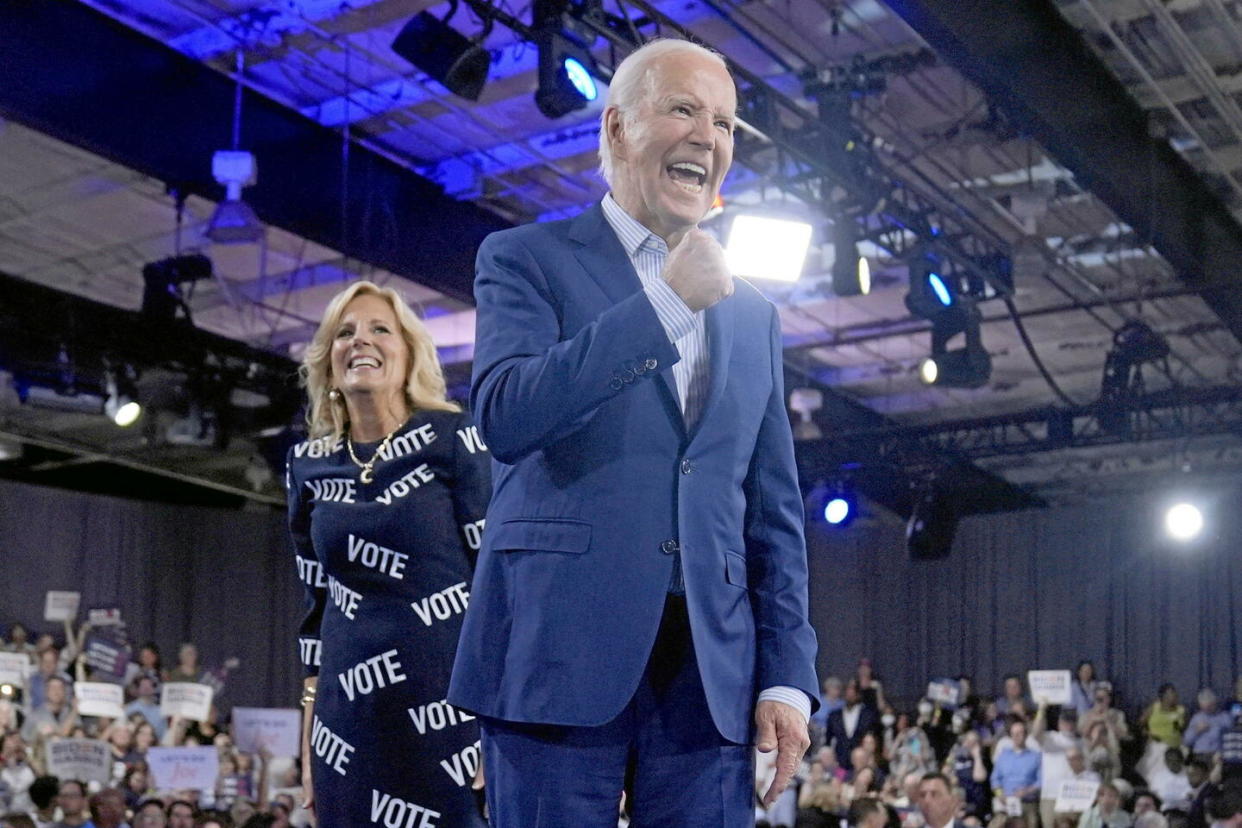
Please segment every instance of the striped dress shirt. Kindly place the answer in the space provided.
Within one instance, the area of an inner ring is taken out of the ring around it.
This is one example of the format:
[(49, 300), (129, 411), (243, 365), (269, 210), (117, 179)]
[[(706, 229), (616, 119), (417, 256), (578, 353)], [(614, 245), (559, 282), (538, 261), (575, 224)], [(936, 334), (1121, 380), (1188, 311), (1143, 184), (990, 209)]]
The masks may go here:
[[(701, 416), (710, 378), (704, 311), (693, 312), (661, 276), (669, 251), (665, 241), (627, 213), (608, 192), (601, 205), (606, 219), (618, 237), (670, 341), (677, 348), (681, 358), (673, 367), (676, 389), (687, 430), (691, 430)], [(779, 701), (800, 711), (804, 719), (809, 719), (811, 711), (809, 698), (803, 691), (787, 686), (774, 686), (760, 691), (757, 701)], [(669, 591), (684, 594), (679, 558), (675, 563), (674, 582)]]

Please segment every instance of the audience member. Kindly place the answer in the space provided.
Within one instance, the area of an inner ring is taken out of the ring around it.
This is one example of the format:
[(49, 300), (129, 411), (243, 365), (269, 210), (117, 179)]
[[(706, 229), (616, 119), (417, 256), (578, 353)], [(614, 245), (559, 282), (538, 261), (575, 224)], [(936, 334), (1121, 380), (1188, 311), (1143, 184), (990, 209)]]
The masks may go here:
[(72, 678), (60, 668), (59, 659), (59, 652), (53, 646), (38, 652), (37, 669), (28, 676), (26, 684), (26, 697), (25, 702), (28, 710), (34, 710), (44, 706), (46, 699), (46, 687), (48, 680), (54, 677), (59, 677), (62, 681), (71, 686)]
[(1135, 820), (1144, 814), (1150, 812), (1155, 812), (1159, 813), (1162, 810), (1160, 798), (1154, 793), (1148, 790), (1140, 790), (1135, 792), (1133, 799), (1133, 805), (1130, 810)]
[(926, 828), (964, 828), (956, 818), (959, 804), (948, 778), (939, 772), (929, 772), (921, 777), (917, 790), (917, 806), (922, 816)]
[(1084, 748), (1088, 766), (1099, 775), (1103, 782), (1112, 782), (1117, 776), (1120, 770), (1120, 747), (1118, 738), (1114, 727), (1106, 717), (1097, 717), (1087, 729)]
[(1027, 746), (1027, 731), (1025, 722), (1016, 719), (1010, 725), (1008, 733), (1012, 746), (1006, 746), (996, 758), (991, 777), (991, 785), (997, 796), (1003, 799), (1017, 799), (1021, 804), (1022, 815), (1031, 827), (1037, 824), (1041, 782), (1040, 776), (1041, 764), (1041, 754)]
[(1130, 736), (1123, 712), (1113, 707), (1113, 688), (1109, 682), (1096, 681), (1093, 696), (1094, 704), (1083, 714), (1079, 717), (1079, 732), (1090, 739), (1089, 730), (1097, 722), (1103, 722), (1117, 742), (1127, 740)]
[(61, 813), (61, 820), (55, 828), (78, 828), (88, 822), (86, 790), (84, 783), (78, 780), (67, 779), (60, 782), (57, 798), (57, 805)]
[(878, 724), (878, 715), (874, 709), (864, 704), (856, 678), (852, 678), (845, 684), (842, 708), (830, 714), (827, 720), (827, 744), (834, 749), (838, 764), (847, 770), (853, 770), (852, 756), (853, 749), (860, 744), (865, 733), (875, 730)]
[(37, 828), (51, 828), (56, 824), (57, 796), (59, 789), (59, 780), (54, 776), (38, 776), (31, 785), (28, 792), (32, 805), (31, 816)]
[(1161, 766), (1149, 773), (1147, 781), (1149, 789), (1161, 799), (1167, 809), (1189, 811), (1191, 801), (1192, 787), (1184, 767), (1184, 758), (1180, 748), (1166, 748)]
[(28, 762), (25, 745), (20, 735), (16, 733), (7, 733), (0, 744), (0, 762), (4, 763), (0, 771), (0, 780), (7, 791), (7, 810), (29, 812), (33, 807), (28, 791), (36, 779), (36, 774)]
[(1097, 679), (1095, 672), (1094, 664), (1089, 660), (1081, 660), (1076, 668), (1071, 690), (1072, 704), (1080, 718), (1092, 707)]
[(67, 736), (77, 718), (76, 712), (69, 701), (66, 681), (57, 675), (53, 675), (44, 682), (44, 703), (28, 713), (22, 728), (22, 737), (28, 743), (33, 743), (39, 738), (54, 735)]
[(100, 791), (91, 796), (89, 800), (92, 828), (129, 828), (126, 818), (126, 810), (124, 797), (121, 791), (113, 788), (109, 788)]
[(167, 828), (194, 828), (197, 815), (195, 807), (189, 801), (175, 800), (167, 806)]
[(1231, 716), (1226, 712), (1219, 710), (1217, 694), (1209, 688), (1203, 688), (1197, 695), (1198, 710), (1191, 718), (1186, 727), (1182, 743), (1190, 750), (1192, 757), (1211, 763), (1221, 748), (1221, 737), (1233, 724)]
[(1232, 784), (1222, 788), (1220, 794), (1212, 799), (1210, 810), (1210, 815), (1212, 819), (1212, 828), (1242, 828), (1242, 786)]
[(1219, 791), (1214, 784), (1209, 781), (1210, 768), (1207, 762), (1199, 758), (1193, 758), (1186, 764), (1186, 775), (1191, 787), (1190, 804), (1186, 813), (1186, 822), (1187, 828), (1207, 828), (1207, 802)]
[(1145, 710), (1140, 720), (1140, 725), (1145, 731), (1150, 739), (1169, 747), (1181, 747), (1182, 737), (1187, 723), (1185, 707), (1180, 704), (1175, 686), (1171, 683), (1165, 683), (1159, 688), (1157, 700)]
[(140, 716), (155, 729), (156, 741), (162, 739), (166, 728), (165, 720), (156, 697), (157, 687), (156, 680), (149, 675), (144, 674), (139, 676), (131, 686), (135, 698), (125, 706), (124, 711), (127, 717), (131, 717), (136, 714)]
[(166, 817), (162, 802), (157, 799), (146, 799), (137, 805), (134, 811), (133, 820), (133, 828), (166, 828)]
[(31, 817), (26, 813), (14, 812), (0, 816), (0, 828), (35, 828), (35, 824)]
[(850, 804), (847, 815), (847, 823), (850, 828), (886, 828), (888, 821), (888, 813), (880, 801), (871, 797), (862, 797), (856, 799)]
[(1055, 815), (1055, 806), (1062, 784), (1073, 776), (1069, 760), (1069, 751), (1078, 751), (1081, 757), (1081, 743), (1076, 730), (1077, 712), (1071, 707), (1066, 707), (1057, 714), (1055, 729), (1048, 730), (1049, 710), (1047, 700), (1040, 697), (1036, 714), (1031, 730), (1031, 738), (1040, 750), (1041, 768), (1040, 821), (1042, 826), (1051, 826)]
[(871, 708), (878, 715), (881, 710), (888, 706), (885, 700), (883, 687), (879, 677), (875, 674), (871, 659), (864, 657), (859, 660), (854, 677), (863, 704)]
[(194, 644), (187, 642), (181, 644), (178, 651), (178, 663), (176, 667), (169, 671), (164, 680), (170, 682), (198, 682), (202, 675), (202, 669), (199, 663), (199, 656), (197, 648)]
[(1132, 821), (1130, 814), (1121, 808), (1121, 796), (1116, 785), (1105, 781), (1100, 786), (1095, 803), (1089, 810), (1083, 813), (1078, 822), (1078, 828), (1130, 828)]
[(954, 748), (947, 763), (963, 793), (964, 815), (986, 820), (991, 811), (991, 797), (988, 785), (988, 773), (978, 732), (973, 730), (968, 730), (959, 737), (959, 743)]
[(839, 677), (829, 675), (822, 683), (821, 706), (812, 716), (810, 721), (822, 728), (826, 728), (828, 715), (844, 706), (844, 701), (842, 697), (843, 683)]
[(997, 711), (1001, 716), (1008, 716), (1018, 713), (1024, 715), (1029, 708), (1029, 705), (1024, 694), (1022, 680), (1018, 674), (1009, 674), (1004, 677), (1003, 684), (1003, 694), (996, 699)]

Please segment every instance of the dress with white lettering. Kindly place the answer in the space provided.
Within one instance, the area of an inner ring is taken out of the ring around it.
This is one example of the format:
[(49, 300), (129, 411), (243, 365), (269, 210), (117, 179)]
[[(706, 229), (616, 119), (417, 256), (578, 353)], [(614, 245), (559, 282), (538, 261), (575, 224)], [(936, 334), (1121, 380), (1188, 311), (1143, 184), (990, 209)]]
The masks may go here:
[[(307, 591), (308, 611), (299, 636), (299, 650), (308, 675), (319, 674), (311, 737), (316, 811), (320, 827), (383, 825), (389, 828), (448, 828), (482, 826), (470, 785), (480, 762), (477, 721), (446, 703), (445, 697), (490, 492), (490, 457), (468, 415), (448, 412), (416, 411), (375, 461), (373, 482), (364, 483), (343, 442), (327, 438), (299, 443), (289, 452), (287, 481), (297, 572)], [(353, 444), (358, 457), (368, 459), (378, 450), (379, 443)]]

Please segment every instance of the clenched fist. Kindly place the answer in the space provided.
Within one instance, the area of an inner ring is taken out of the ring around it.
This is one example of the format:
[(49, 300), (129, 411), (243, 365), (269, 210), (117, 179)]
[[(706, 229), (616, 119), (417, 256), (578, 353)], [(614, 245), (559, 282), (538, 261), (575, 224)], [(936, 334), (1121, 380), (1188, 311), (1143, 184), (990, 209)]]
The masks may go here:
[(734, 287), (733, 279), (725, 262), (724, 251), (714, 237), (699, 228), (689, 230), (668, 256), (661, 276), (693, 312), (708, 308), (732, 294)]

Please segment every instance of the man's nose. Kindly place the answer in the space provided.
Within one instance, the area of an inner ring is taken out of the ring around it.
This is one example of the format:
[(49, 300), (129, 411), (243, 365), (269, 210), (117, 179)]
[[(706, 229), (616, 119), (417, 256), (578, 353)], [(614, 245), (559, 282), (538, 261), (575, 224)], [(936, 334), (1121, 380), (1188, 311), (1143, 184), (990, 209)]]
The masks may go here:
[(713, 149), (717, 136), (712, 121), (712, 115), (705, 113), (694, 118), (693, 125), (693, 130), (691, 134), (691, 142), (699, 146), (702, 146), (708, 149)]

